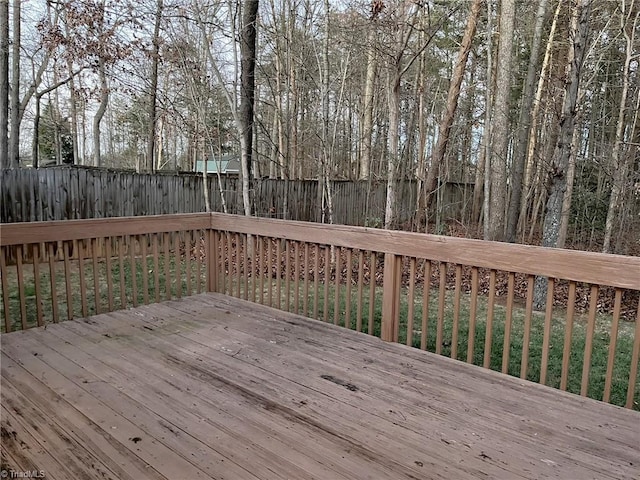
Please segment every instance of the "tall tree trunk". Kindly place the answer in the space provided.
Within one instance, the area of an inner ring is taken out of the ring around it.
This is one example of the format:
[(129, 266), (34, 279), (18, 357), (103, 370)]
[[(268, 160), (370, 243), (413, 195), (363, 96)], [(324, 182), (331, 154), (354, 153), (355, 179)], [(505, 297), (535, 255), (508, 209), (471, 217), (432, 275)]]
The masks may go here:
[[(633, 14), (633, 0), (630, 6), (626, 6), (626, 0), (621, 0), (622, 8), (620, 15), (620, 27), (625, 39), (625, 58), (623, 72), (623, 85), (620, 100), (614, 144), (611, 156), (614, 175), (612, 188), (605, 225), (605, 234), (602, 252), (607, 253), (611, 252), (611, 240), (614, 228), (615, 219), (618, 214), (621, 200), (624, 196), (624, 185), (627, 180), (628, 162), (622, 158), (622, 144), (624, 140), (625, 123), (630, 79), (630, 67), (633, 56), (634, 42), (637, 31), (640, 10), (636, 6), (634, 19), (630, 20)], [(625, 10), (629, 11), (625, 17)]]
[(375, 83), (377, 68), (377, 54), (375, 50), (375, 44), (376, 32), (373, 20), (369, 26), (370, 30), (368, 34), (367, 55), (367, 64), (364, 97), (364, 106), (362, 130), (362, 151), (360, 160), (359, 177), (362, 181), (368, 179), (370, 174), (371, 155), (373, 124), (374, 96)]
[(39, 126), (41, 114), (41, 102), (40, 104), (41, 96), (39, 95), (35, 95), (35, 110), (33, 124), (32, 151), (32, 164), (33, 168), (39, 168)]
[(319, 192), (323, 192), (320, 206), (322, 213), (322, 221), (325, 222), (325, 210), (324, 206), (325, 200), (328, 208), (329, 223), (333, 223), (333, 206), (332, 202), (330, 178), (331, 170), (330, 164), (332, 160), (330, 155), (329, 140), (329, 88), (330, 84), (329, 77), (329, 70), (330, 66), (329, 61), (330, 23), (330, 4), (329, 0), (324, 0), (325, 14), (325, 36), (322, 55), (322, 80), (321, 84), (322, 92), (322, 153), (319, 157), (321, 165), (319, 166), (322, 173), (318, 175), (319, 188)]
[(242, 155), (241, 162), (242, 192), (244, 212), (247, 216), (251, 215), (251, 202), (250, 198), (252, 162), (255, 85), (256, 45), (257, 38), (256, 28), (259, 0), (245, 0), (242, 20), (243, 24), (240, 38), (241, 60), (241, 96), (239, 117), (242, 130), (241, 135)]
[(547, 202), (544, 223), (543, 246), (553, 247), (557, 245), (563, 201), (566, 185), (566, 176), (571, 149), (576, 113), (576, 106), (581, 72), (584, 60), (589, 28), (589, 16), (591, 0), (579, 0), (576, 11), (572, 29), (572, 35), (573, 41), (571, 45), (569, 70), (560, 120), (559, 135), (552, 158), (551, 167), (551, 185)]
[(8, 155), (9, 153), (9, 139), (8, 135), (9, 119), (9, 4), (8, 0), (0, 0), (0, 167), (5, 168), (10, 166)]
[(566, 241), (567, 237), (573, 190), (575, 179), (577, 153), (580, 143), (580, 133), (578, 128), (574, 128), (572, 140), (571, 152), (567, 169), (567, 184), (563, 201), (560, 228), (557, 244), (557, 248), (565, 248)]
[(21, 24), (21, 0), (13, 0), (13, 27), (12, 50), (12, 81), (10, 95), (10, 127), (11, 134), (9, 142), (9, 158), (12, 167), (17, 169), (20, 165), (19, 152), (20, 128), (20, 72)]
[(493, 58), (493, 32), (492, 19), (493, 17), (492, 0), (487, 1), (487, 32), (486, 30), (487, 52), (486, 93), (485, 102), (485, 115), (482, 142), (481, 146), (482, 150), (481, 154), (484, 158), (481, 171), (482, 179), (482, 187), (476, 176), (476, 184), (474, 190), (474, 196), (476, 196), (477, 189), (482, 188), (483, 196), (482, 197), (483, 238), (488, 240), (489, 236), (490, 200), (490, 181), (491, 177), (490, 170), (490, 157), (492, 128), (493, 100), (492, 92), (494, 91)]
[(396, 220), (395, 216), (397, 189), (397, 184), (396, 173), (399, 165), (399, 129), (400, 99), (400, 83), (401, 81), (400, 72), (396, 71), (389, 71), (388, 90), (389, 128), (387, 155), (387, 181), (384, 229), (390, 229), (394, 228)]
[(483, 0), (473, 0), (461, 44), (459, 48), (457, 61), (454, 68), (448, 93), (445, 111), (439, 126), (438, 140), (432, 154), (431, 159), (426, 178), (425, 186), (427, 198), (426, 208), (429, 208), (430, 199), (437, 186), (437, 181), (441, 165), (443, 164), (452, 126), (457, 108), (461, 85), (464, 77), (464, 73), (476, 28), (478, 18)]
[(150, 84), (148, 112), (148, 127), (146, 151), (146, 163), (145, 168), (152, 172), (157, 170), (155, 155), (157, 112), (157, 105), (158, 71), (160, 39), (159, 36), (164, 6), (162, 0), (157, 0), (153, 38), (151, 75)]
[[(568, 72), (559, 126), (559, 136), (552, 156), (550, 176), (550, 185), (543, 225), (543, 232), (542, 245), (548, 247), (556, 247), (559, 236), (563, 204), (567, 183), (567, 169), (568, 169), (575, 123), (577, 99), (582, 68), (585, 56), (589, 30), (589, 16), (591, 4), (591, 0), (579, 0), (572, 19), (571, 37), (573, 40), (570, 47), (568, 62)], [(538, 276), (534, 293), (534, 304), (536, 308), (542, 309), (546, 302), (546, 279)]]
[(491, 179), (490, 194), (489, 240), (501, 241), (504, 237), (506, 195), (507, 197), (507, 184), (506, 171), (509, 137), (509, 112), (510, 84), (515, 16), (515, 0), (502, 0), (499, 21), (499, 39), (497, 59), (496, 88), (493, 125), (491, 155), (487, 160), (490, 166)]
[[(524, 224), (526, 219), (527, 212), (530, 201), (535, 201), (534, 196), (535, 189), (532, 186), (533, 179), (536, 168), (535, 159), (536, 144), (542, 95), (546, 77), (549, 67), (559, 15), (563, 1), (558, 0), (549, 33), (541, 68), (541, 72), (539, 76), (530, 116), (531, 120), (531, 125), (529, 128), (529, 136), (527, 144), (524, 174), (522, 190), (525, 193), (521, 197), (519, 220), (519, 227), (522, 231), (523, 239), (525, 234)], [(532, 223), (535, 223), (536, 219), (532, 218)]]
[(549, 0), (539, 0), (532, 42), (528, 68), (517, 127), (518, 131), (516, 142), (514, 147), (512, 184), (507, 217), (506, 238), (507, 242), (514, 242), (516, 237), (521, 200), (528, 139), (531, 128), (531, 112), (533, 104), (538, 67), (538, 63), (543, 31)]
[(100, 83), (100, 105), (93, 118), (93, 132), (94, 154), (94, 165), (99, 167), (102, 166), (101, 147), (101, 137), (100, 126), (108, 105), (109, 97), (108, 85), (107, 83), (105, 62), (103, 58), (99, 56), (98, 63), (98, 71)]

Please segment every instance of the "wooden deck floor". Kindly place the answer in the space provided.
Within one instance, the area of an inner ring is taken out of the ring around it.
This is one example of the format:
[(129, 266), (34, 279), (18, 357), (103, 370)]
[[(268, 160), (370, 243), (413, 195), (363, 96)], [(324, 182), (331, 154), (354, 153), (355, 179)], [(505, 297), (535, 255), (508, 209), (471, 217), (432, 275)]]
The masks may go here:
[(44, 470), (46, 479), (193, 479), (197, 478), (240, 479), (450, 479), (483, 478), (640, 479), (640, 414), (568, 394), (399, 345), (388, 344), (371, 337), (216, 294), (203, 295), (2, 336), (2, 467), (21, 471)]

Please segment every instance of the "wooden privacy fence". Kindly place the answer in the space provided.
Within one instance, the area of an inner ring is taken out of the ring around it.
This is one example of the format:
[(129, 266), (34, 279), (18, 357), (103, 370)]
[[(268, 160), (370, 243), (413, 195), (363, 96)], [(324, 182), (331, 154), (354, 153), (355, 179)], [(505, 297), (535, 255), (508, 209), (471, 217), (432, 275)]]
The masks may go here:
[[(129, 171), (120, 171), (74, 166), (0, 170), (0, 223), (80, 219), (204, 212), (205, 207), (202, 176), (194, 173), (179, 173), (139, 174)], [(313, 180), (291, 180), (262, 179), (253, 181), (252, 194), (255, 214), (260, 217), (283, 218), (304, 221), (320, 221), (321, 206), (318, 195), (318, 182)], [(383, 224), (386, 197), (386, 184), (363, 181), (331, 181), (335, 223), (353, 225), (379, 225)], [(224, 196), (228, 214), (244, 213), (240, 191), (240, 183), (237, 177), (209, 175), (208, 180), (212, 211), (223, 212), (222, 200)], [(447, 183), (443, 187), (439, 200), (443, 218), (460, 218), (461, 213), (472, 197), (473, 185), (461, 183)], [(416, 211), (416, 182), (401, 181), (398, 186), (398, 213), (401, 221), (408, 221)]]
[[(629, 408), (640, 409), (638, 361), (640, 354), (640, 258), (481, 241), (357, 227), (336, 226), (219, 214), (193, 214), (2, 225), (0, 264), (3, 328), (6, 332), (207, 291), (216, 291), (317, 319), (491, 369)], [(542, 312), (534, 308), (534, 289), (542, 288), (547, 300)], [(524, 297), (515, 294), (524, 285)]]

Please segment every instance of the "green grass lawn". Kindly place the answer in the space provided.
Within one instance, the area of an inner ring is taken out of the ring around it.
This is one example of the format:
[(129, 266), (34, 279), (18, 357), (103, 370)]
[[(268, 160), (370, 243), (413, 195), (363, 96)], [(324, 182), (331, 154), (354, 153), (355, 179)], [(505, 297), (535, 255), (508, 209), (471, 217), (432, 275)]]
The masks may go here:
[[(116, 257), (111, 261), (111, 275), (107, 276), (107, 266), (105, 261), (98, 261), (98, 291), (96, 295), (93, 265), (90, 259), (84, 261), (84, 282), (81, 279), (79, 263), (77, 259), (69, 260), (70, 288), (68, 293), (65, 284), (65, 274), (64, 261), (55, 262), (55, 282), (52, 282), (48, 263), (40, 263), (40, 276), (41, 306), (44, 324), (53, 322), (52, 283), (55, 287), (55, 295), (59, 321), (83, 317), (83, 304), (81, 296), (81, 284), (84, 283), (86, 290), (86, 304), (85, 309), (88, 316), (96, 314), (96, 300), (100, 313), (131, 307), (134, 303), (133, 273), (134, 269), (128, 256), (121, 265)], [(186, 261), (177, 262), (173, 256), (167, 261), (160, 255), (157, 271), (158, 283), (156, 287), (155, 276), (156, 267), (151, 256), (146, 259), (148, 301), (153, 302), (157, 297), (160, 301), (186, 295), (188, 283), (191, 284), (192, 293), (197, 293), (199, 280), (201, 290), (205, 289), (205, 272), (203, 266), (198, 274), (195, 261), (190, 262), (190, 282), (187, 281)], [(27, 327), (36, 326), (38, 317), (35, 278), (32, 265), (24, 265), (24, 288), (23, 292)], [(21, 306), (16, 269), (12, 267), (8, 273), (8, 304), (12, 330), (21, 329)], [(141, 257), (137, 257), (135, 264), (135, 302), (140, 305), (144, 303), (143, 279), (144, 265)], [(5, 332), (5, 321), (4, 302), (0, 302), (0, 314), (1, 332)], [(109, 304), (109, 283), (112, 291), (112, 305)]]
[[(635, 323), (620, 321), (616, 345), (610, 399), (610, 403), (621, 406), (625, 404), (629, 379)], [(593, 340), (587, 395), (600, 401), (603, 397), (609, 352), (611, 317), (598, 314)], [(587, 332), (587, 322), (584, 316), (576, 315), (573, 323), (566, 391), (580, 394)], [(545, 385), (560, 388), (565, 331), (565, 312), (555, 310), (552, 319), (546, 380)], [(529, 381), (540, 382), (545, 318), (544, 313), (532, 312), (526, 376)], [(507, 373), (519, 377), (521, 373), (525, 328), (525, 308), (514, 305), (511, 327)], [(498, 371), (502, 369), (507, 308), (495, 303), (492, 327), (492, 336), (489, 360), (489, 368)], [(473, 344), (473, 364), (482, 366), (484, 362), (488, 303), (486, 298), (479, 295)], [(462, 294), (458, 324), (456, 359), (467, 361), (470, 308), (470, 295)], [(369, 332), (369, 290), (366, 286), (363, 293), (362, 320), (362, 331), (380, 337), (382, 313), (382, 288), (376, 287), (372, 323), (373, 331)], [(445, 304), (442, 329), (441, 355), (452, 356), (454, 326), (453, 305), (454, 297), (452, 291), (445, 294)], [(346, 286), (341, 284), (338, 296), (338, 325), (346, 326), (355, 330), (357, 323), (357, 288), (351, 288), (350, 316), (346, 316)], [(439, 308), (437, 288), (432, 288), (430, 292), (427, 328), (426, 350), (436, 352), (437, 323)], [(417, 291), (414, 300), (412, 345), (418, 349), (421, 345), (422, 309), (423, 297)], [(398, 339), (399, 343), (406, 343), (409, 307), (406, 288), (401, 294), (400, 317)], [(335, 286), (332, 282), (328, 289), (327, 322), (335, 322)], [(302, 309), (302, 284), (300, 286), (298, 314), (313, 316), (314, 296), (313, 285), (310, 285), (307, 312)], [(321, 283), (318, 292), (318, 319), (325, 319), (324, 284)], [(640, 410), (640, 371), (634, 398), (634, 409)], [(286, 289), (283, 279), (280, 308), (286, 309)], [(288, 310), (294, 312), (294, 291), (292, 283)], [(234, 282), (230, 292), (235, 295), (237, 286)], [(275, 307), (275, 281), (272, 285)], [(244, 297), (244, 288), (242, 284), (240, 297)]]
[[(184, 258), (178, 263), (172, 256), (165, 266), (165, 259), (161, 254), (157, 268), (150, 256), (145, 264), (139, 256), (136, 260), (135, 271), (137, 304), (143, 304), (143, 271), (147, 272), (149, 302), (156, 299), (155, 275), (159, 279), (157, 293), (160, 300), (186, 295), (188, 282), (193, 293), (205, 289), (206, 274), (203, 267), (197, 274), (195, 261), (190, 262), (189, 282)], [(609, 352), (611, 317), (599, 315), (596, 322), (587, 395), (602, 400)], [(617, 339), (610, 403), (625, 405), (633, 342), (634, 323), (621, 321)], [(83, 317), (78, 260), (70, 261), (71, 301), (67, 302), (63, 261), (56, 264), (56, 295), (60, 320)], [(304, 312), (304, 283), (300, 281), (297, 313), (312, 317), (317, 303), (318, 319), (334, 322), (336, 300), (335, 283), (329, 285), (325, 311), (325, 285), (320, 281), (316, 300), (312, 281)], [(568, 392), (579, 393), (583, 368), (583, 358), (587, 334), (586, 319), (576, 315), (572, 334), (567, 386)], [(552, 320), (546, 385), (558, 388), (560, 384), (565, 330), (564, 312), (555, 311)], [(113, 309), (133, 306), (132, 264), (128, 256), (121, 267), (117, 258), (112, 260), (110, 281), (113, 293)], [(540, 380), (544, 326), (544, 314), (534, 312), (532, 316), (526, 378), (535, 382)], [(511, 375), (520, 376), (523, 349), (525, 310), (520, 306), (514, 306), (511, 330), (507, 371)], [(494, 310), (489, 368), (500, 371), (502, 367), (506, 316), (506, 308), (496, 303)], [(488, 307), (486, 297), (478, 297), (475, 333), (473, 340), (473, 364), (483, 365)], [(374, 289), (372, 331), (368, 331), (370, 289), (364, 286), (361, 313), (362, 330), (376, 336), (380, 336), (382, 312), (382, 288)], [(457, 360), (467, 360), (470, 307), (470, 295), (462, 294), (457, 332)], [(346, 285), (341, 285), (338, 294), (337, 323), (355, 330), (357, 323), (357, 288), (351, 287), (349, 316), (346, 312), (347, 304)], [(32, 265), (24, 267), (24, 294), (28, 326), (37, 326), (36, 291)], [(452, 292), (446, 292), (442, 327), (441, 354), (451, 356), (454, 327)], [(430, 290), (426, 345), (428, 351), (435, 352), (439, 308), (437, 287)], [(41, 305), (45, 324), (53, 321), (49, 264), (40, 264)], [(20, 329), (20, 299), (15, 268), (11, 268), (7, 279), (9, 287), (8, 304), (13, 329)], [(96, 297), (92, 262), (88, 258), (84, 264), (84, 283), (86, 287), (86, 311), (89, 316), (95, 314)], [(98, 299), (100, 312), (111, 310), (108, 300), (108, 280), (106, 262), (100, 261), (98, 265)], [(412, 346), (419, 348), (421, 344), (422, 302), (421, 292), (416, 289), (413, 312)], [(280, 308), (293, 311), (296, 302), (294, 283), (281, 280)], [(400, 308), (399, 342), (406, 343), (409, 308), (406, 289), (402, 291)], [(254, 290), (259, 300), (259, 280), (249, 279), (249, 289), (240, 281), (240, 297), (252, 299)], [(267, 304), (269, 281), (272, 289), (272, 306), (277, 307), (275, 279), (264, 279), (263, 300)], [(235, 277), (224, 276), (226, 292), (236, 296), (238, 289)], [(640, 410), (640, 378), (637, 378), (634, 409)], [(0, 314), (4, 333), (4, 302), (0, 302)], [(120, 289), (120, 272), (123, 276), (124, 290)]]

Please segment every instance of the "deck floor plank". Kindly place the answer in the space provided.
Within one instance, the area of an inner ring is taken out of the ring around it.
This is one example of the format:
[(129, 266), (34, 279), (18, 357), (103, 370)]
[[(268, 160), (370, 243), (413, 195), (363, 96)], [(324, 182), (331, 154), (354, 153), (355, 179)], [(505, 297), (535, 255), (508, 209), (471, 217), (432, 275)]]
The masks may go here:
[(45, 469), (48, 478), (69, 478), (70, 474), (84, 478), (214, 478), (379, 479), (426, 478), (606, 478), (635, 479), (640, 477), (640, 414), (399, 345), (385, 343), (373, 337), (218, 294), (199, 295), (2, 336), (2, 462), (14, 469)]
[[(476, 438), (466, 440), (462, 442), (466, 444), (473, 443), (479, 443), (479, 448), (483, 449), (476, 453), (491, 456), (494, 458), (501, 456), (498, 454), (504, 454), (506, 448), (509, 448), (509, 445), (514, 442), (518, 443), (519, 438), (512, 435), (510, 439), (508, 435), (510, 431), (506, 430), (503, 434), (509, 441), (503, 445), (495, 445), (497, 436), (493, 435), (493, 444), (488, 446), (483, 447), (482, 443), (483, 437), (490, 435), (491, 432), (487, 432), (487, 428), (491, 428), (485, 425), (484, 427), (479, 427), (476, 431), (481, 432), (476, 435)], [(543, 429), (539, 428), (531, 428), (531, 437), (534, 442), (532, 442), (519, 445), (525, 451), (532, 451), (534, 456), (537, 452), (536, 445), (537, 444), (544, 440), (542, 436)], [(299, 370), (304, 367), (300, 365), (305, 365), (313, 361), (313, 358), (306, 358), (296, 362), (294, 358), (293, 360), (298, 366), (295, 371), (298, 376), (298, 381), (301, 382), (307, 381), (308, 378), (305, 372), (300, 373)], [(394, 426), (387, 426), (384, 430), (393, 430), (395, 425), (402, 423), (401, 419), (397, 416), (399, 412), (402, 417), (404, 417), (404, 413), (396, 411), (392, 412), (391, 418), (387, 419), (380, 418), (376, 419), (379, 422), (383, 422), (387, 420), (393, 423)], [(600, 469), (597, 473), (600, 478), (618, 478), (618, 472), (612, 472), (605, 469)], [(578, 445), (575, 441), (568, 443), (573, 443), (574, 447), (571, 457), (573, 461), (578, 461), (580, 460)], [(341, 418), (340, 419), (342, 424), (347, 424), (352, 418), (357, 417), (359, 412), (349, 412), (349, 414)], [(596, 443), (588, 443), (592, 450), (592, 452), (586, 457), (590, 461), (593, 454), (602, 451)], [(382, 413), (383, 415), (388, 411), (384, 408), (390, 404), (387, 402), (377, 405), (378, 412)], [(199, 336), (206, 345), (210, 345), (209, 339), (206, 339), (206, 331), (197, 332)], [(260, 346), (260, 351), (264, 353), (269, 353), (270, 341), (267, 344)], [(336, 412), (332, 412), (331, 415), (340, 417), (344, 408), (343, 406)], [(429, 432), (427, 431), (422, 432), (422, 437), (417, 437), (416, 440), (419, 441), (429, 436)], [(262, 356), (263, 359), (272, 359), (277, 357), (277, 354), (270, 354)], [(275, 385), (282, 390), (283, 386), (283, 380), (276, 380)], [(441, 438), (445, 442), (453, 440), (449, 430), (447, 437)], [(409, 437), (408, 432), (403, 432), (403, 435), (400, 436), (404, 442)], [(263, 360), (259, 364), (253, 365), (259, 368), (267, 368)], [(224, 359), (217, 359), (215, 360), (217, 368), (219, 368)], [(517, 475), (520, 470), (517, 468), (512, 469), (512, 475)], [(336, 394), (338, 395), (345, 390), (337, 386)], [(322, 384), (318, 384), (313, 388), (317, 391), (324, 386)], [(278, 370), (278, 365), (271, 366), (271, 371), (274, 372)], [(537, 458), (532, 458), (532, 460), (544, 460), (548, 462), (553, 462), (553, 460)], [(574, 467), (574, 471), (578, 472), (580, 464), (577, 462)], [(567, 458), (560, 455), (560, 460), (566, 463)], [(512, 461), (510, 463), (512, 467), (518, 467), (517, 463)], [(632, 458), (635, 453), (635, 449), (630, 453), (631, 457), (625, 457), (627, 458)], [(237, 366), (230, 366), (235, 371), (239, 370)], [(193, 338), (194, 343), (198, 343), (198, 338)], [(370, 401), (366, 401), (369, 406), (374, 406)], [(459, 399), (453, 398), (452, 400), (455, 404)], [(406, 428), (414, 429), (407, 423)], [(520, 468), (525, 468), (529, 465), (521, 465)], [(242, 355), (237, 355), (236, 358), (241, 359)], [(291, 391), (291, 395), (295, 395), (296, 391)], [(496, 453), (490, 453), (498, 447)], [(231, 347), (226, 349), (230, 351), (234, 351)], [(445, 431), (447, 432), (446, 425), (443, 425)], [(452, 423), (449, 418), (446, 423)], [(286, 394), (282, 401), (286, 401)], [(501, 446), (504, 450), (498, 450)], [(245, 357), (249, 352), (245, 352)], [(290, 353), (287, 358), (291, 358)], [(334, 398), (332, 400), (338, 400), (340, 399)], [(380, 431), (378, 435), (383, 435)], [(210, 339), (211, 341), (215, 341), (215, 339)], [(249, 355), (247, 359), (252, 358)], [(516, 420), (520, 421), (521, 417)], [(222, 347), (223, 351), (226, 347)], [(327, 388), (331, 389), (331, 385)], [(536, 436), (540, 433), (540, 437)], [(546, 465), (544, 461), (542, 465)], [(556, 462), (559, 459), (555, 458)], [(441, 440), (439, 438), (435, 440)], [(616, 453), (620, 453), (618, 450)]]
[[(278, 449), (283, 450), (294, 446), (282, 444), (274, 434), (257, 429), (247, 429), (247, 410), (242, 411), (221, 421), (215, 420), (223, 413), (218, 406), (226, 400), (222, 394), (211, 403), (212, 398), (209, 391), (207, 397), (211, 410), (207, 411), (194, 405), (197, 396), (202, 393), (202, 388), (193, 389), (194, 383), (182, 382), (157, 359), (150, 363), (144, 363), (148, 356), (132, 357), (108, 348), (100, 349), (105, 356), (89, 355), (84, 351), (82, 336), (66, 328), (65, 335), (59, 338), (75, 341), (56, 345), (56, 351), (80, 363), (94, 375), (120, 390), (126, 391), (127, 396), (145, 405), (161, 417), (161, 421), (179, 431), (183, 425), (191, 425), (188, 435), (200, 440), (205, 445), (215, 445), (215, 449), (237, 464), (251, 467), (257, 474), (277, 477), (276, 468), (282, 469), (289, 460), (278, 456)], [(283, 478), (313, 478), (309, 471), (296, 467), (296, 463), (305, 466), (314, 473), (324, 468), (322, 464), (299, 452)], [(142, 381), (139, 375), (139, 365), (144, 365), (146, 375)], [(335, 476), (335, 472), (325, 469), (324, 474)], [(60, 332), (47, 332), (56, 334)]]

